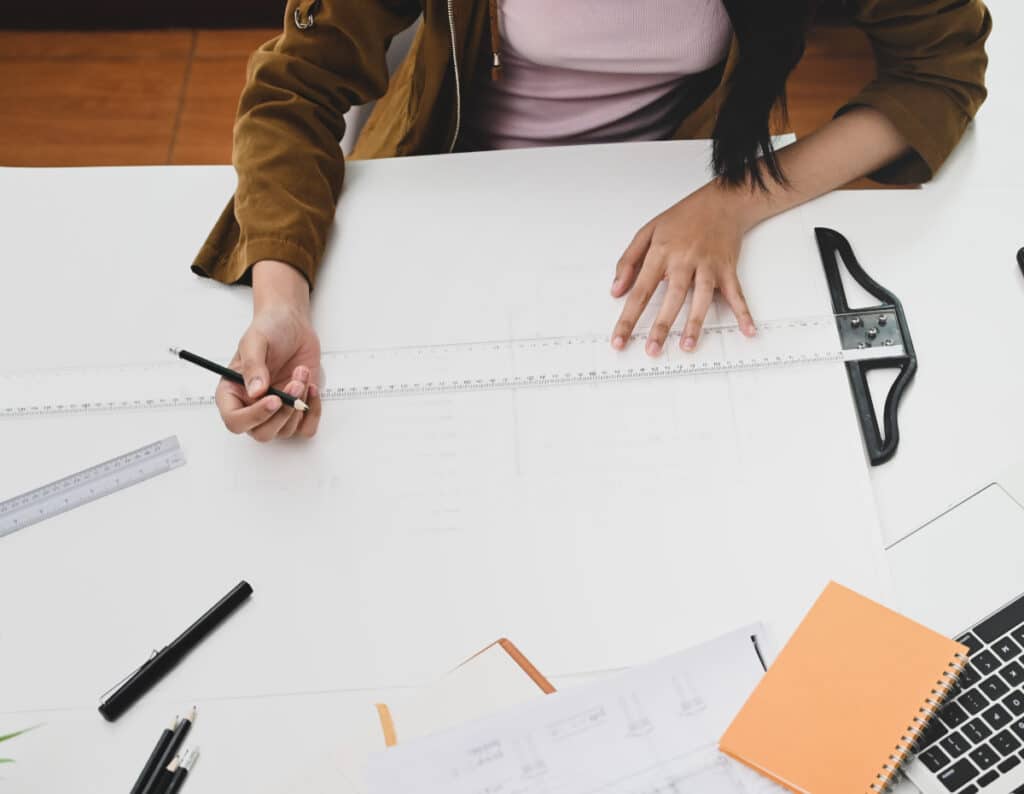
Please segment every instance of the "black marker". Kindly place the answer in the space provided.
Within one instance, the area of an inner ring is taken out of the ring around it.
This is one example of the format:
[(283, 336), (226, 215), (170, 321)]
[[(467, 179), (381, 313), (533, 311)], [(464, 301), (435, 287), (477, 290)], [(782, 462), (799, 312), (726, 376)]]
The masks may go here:
[(114, 721), (169, 672), (195, 647), (240, 606), (253, 592), (252, 587), (243, 580), (213, 607), (168, 645), (158, 652), (121, 684), (114, 691), (99, 707), (100, 712), (108, 721)]
[[(240, 373), (185, 350), (180, 350), (173, 348), (169, 348), (171, 353), (180, 358), (217, 374), (227, 380), (240, 384), (244, 386), (244, 377)], [(301, 412), (309, 411), (309, 405), (302, 400), (270, 386), (265, 394), (279, 397), (284, 404)]]

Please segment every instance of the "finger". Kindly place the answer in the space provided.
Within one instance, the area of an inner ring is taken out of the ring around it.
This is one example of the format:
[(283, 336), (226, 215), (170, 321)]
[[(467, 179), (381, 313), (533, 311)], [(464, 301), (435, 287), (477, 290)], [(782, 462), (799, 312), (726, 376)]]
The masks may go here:
[(674, 280), (670, 280), (661, 306), (654, 324), (651, 330), (646, 347), (646, 352), (653, 357), (660, 354), (673, 325), (683, 306), (692, 281), (692, 274), (688, 273)]
[(693, 299), (681, 342), (682, 350), (691, 351), (695, 349), (708, 310), (712, 302), (714, 293), (714, 281), (701, 275), (699, 271), (694, 278)]
[(264, 393), (269, 384), (269, 374), (267, 364), (267, 359), (269, 343), (266, 337), (259, 333), (253, 332), (247, 332), (240, 341), (238, 351), (239, 367), (244, 379), (247, 393), (251, 399)]
[(245, 396), (244, 387), (222, 379), (218, 383), (215, 393), (215, 403), (222, 418), (226, 422), (227, 417), (248, 406)]
[(619, 350), (624, 349), (628, 340), (655, 290), (660, 282), (665, 267), (660, 263), (656, 265), (648, 257), (641, 272), (627, 298), (625, 305), (613, 332), (612, 341), (612, 348)]
[(282, 402), (279, 397), (273, 395), (267, 396), (250, 405), (245, 404), (240, 387), (236, 389), (218, 389), (216, 396), (217, 404), (221, 414), (222, 420), (229, 431), (236, 434), (247, 433), (264, 423), (282, 407)]
[(320, 391), (317, 385), (311, 384), (308, 391), (310, 409), (303, 418), (299, 426), (297, 431), (299, 435), (308, 438), (312, 437), (317, 431), (321, 415), (322, 407), (322, 400), (320, 395)]
[(721, 287), (722, 294), (735, 316), (741, 331), (747, 338), (756, 335), (756, 327), (738, 279), (734, 276)]
[(654, 229), (654, 223), (648, 223), (638, 231), (618, 261), (616, 271), (611, 290), (611, 294), (615, 297), (621, 297), (632, 286), (641, 267), (650, 245)]
[[(305, 414), (304, 411), (294, 410), (292, 414), (279, 433), (278, 437), (284, 439), (291, 438), (295, 433)], [(296, 396), (306, 402), (308, 394), (308, 385), (310, 374), (309, 370), (305, 367), (300, 366), (296, 368), (292, 375), (295, 381), (303, 384), (303, 389), (301, 394)]]
[[(257, 426), (248, 431), (250, 436), (261, 443), (266, 443), (276, 438), (289, 420), (296, 411), (287, 405), (281, 405), (279, 410)], [(282, 391), (292, 396), (297, 397), (303, 393), (305, 388), (302, 384), (291, 380)]]

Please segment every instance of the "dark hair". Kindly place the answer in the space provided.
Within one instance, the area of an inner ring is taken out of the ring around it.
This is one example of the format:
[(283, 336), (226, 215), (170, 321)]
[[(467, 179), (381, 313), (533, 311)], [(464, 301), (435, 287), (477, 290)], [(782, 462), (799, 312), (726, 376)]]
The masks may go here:
[[(751, 184), (765, 190), (764, 171), (779, 184), (787, 184), (778, 163), (771, 141), (769, 124), (773, 108), (777, 106), (786, 119), (786, 80), (803, 55), (807, 31), (812, 16), (813, 0), (723, 0), (731, 19), (738, 47), (738, 59), (726, 89), (726, 97), (720, 108), (713, 134), (713, 172), (728, 185)], [(762, 166), (758, 165), (758, 157), (764, 157)]]

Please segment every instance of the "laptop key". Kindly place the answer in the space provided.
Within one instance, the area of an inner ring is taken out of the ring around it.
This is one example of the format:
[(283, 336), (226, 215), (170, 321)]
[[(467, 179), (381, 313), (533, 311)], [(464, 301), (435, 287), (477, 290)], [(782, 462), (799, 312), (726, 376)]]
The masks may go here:
[(993, 736), (990, 742), (1004, 757), (1012, 754), (1022, 746), (1021, 741), (1008, 730), (1003, 730)]
[(983, 741), (992, 734), (991, 730), (979, 717), (971, 720), (963, 726), (962, 731), (965, 736), (975, 744), (979, 743)]
[(971, 633), (968, 633), (956, 638), (956, 641), (968, 647), (969, 651), (969, 655), (978, 652), (984, 647), (984, 643)]
[(973, 627), (973, 633), (985, 642), (989, 643), (993, 642), (1004, 634), (1024, 624), (1024, 595), (994, 615)]
[(1010, 770), (1018, 766), (1021, 762), (1019, 758), (1015, 756), (1012, 756), (1005, 759), (997, 765), (997, 769), (1004, 774)]
[(993, 646), (996, 653), (1003, 661), (1008, 661), (1016, 657), (1021, 654), (1021, 647), (1009, 636), (999, 639)]
[(985, 787), (996, 780), (1000, 776), (996, 769), (992, 769), (976, 781), (979, 786)]
[(1012, 720), (1009, 714), (1003, 707), (996, 703), (982, 714), (988, 724), (995, 730), (999, 730), (1006, 726)]
[(958, 731), (954, 731), (949, 735), (941, 740), (938, 744), (954, 759), (959, 758), (971, 749), (971, 743), (966, 740)]
[(1017, 661), (1013, 661), (1003, 667), (1000, 671), (1000, 673), (1010, 686), (1018, 686), (1024, 683), (1024, 669)]
[(975, 794), (979, 791), (978, 787), (971, 783), (970, 785), (961, 790), (958, 794)]
[(963, 693), (957, 698), (956, 702), (972, 715), (976, 715), (990, 705), (990, 701), (977, 689), (970, 689)]
[(929, 770), (936, 773), (941, 769), (950, 763), (950, 759), (943, 750), (938, 747), (935, 747), (917, 756)]
[(971, 657), (971, 664), (975, 667), (977, 671), (983, 675), (987, 675), (993, 672), (1000, 666), (1000, 662), (994, 654), (987, 650), (976, 654)]
[(960, 706), (955, 703), (947, 703), (939, 712), (939, 717), (946, 726), (950, 728), (955, 728), (967, 720), (968, 716)]
[(1010, 633), (1013, 638), (1020, 644), (1024, 647), (1024, 625), (1021, 625)]
[(1020, 739), (1024, 740), (1024, 718), (1020, 718), (1013, 722), (1010, 727), (1013, 731)]
[(931, 720), (926, 728), (923, 732), (920, 739), (916, 745), (916, 751), (921, 752), (933, 744), (941, 738), (948, 732), (948, 728), (938, 720)]
[(970, 687), (977, 683), (981, 680), (981, 677), (971, 664), (968, 664), (959, 677), (959, 683), (961, 687), (965, 689)]
[(1003, 703), (1014, 715), (1019, 716), (1024, 714), (1024, 692), (1018, 691), (1012, 693), (1002, 700)]
[(982, 681), (979, 687), (990, 699), (997, 700), (1009, 691), (1008, 687), (1001, 677), (993, 675)]
[(938, 779), (946, 788), (949, 792), (955, 792), (980, 774), (976, 766), (969, 760), (965, 758), (955, 763), (953, 766), (949, 767), (938, 774)]
[(981, 770), (985, 770), (992, 766), (1000, 760), (1000, 756), (987, 744), (982, 744), (969, 754), (970, 759), (976, 763)]

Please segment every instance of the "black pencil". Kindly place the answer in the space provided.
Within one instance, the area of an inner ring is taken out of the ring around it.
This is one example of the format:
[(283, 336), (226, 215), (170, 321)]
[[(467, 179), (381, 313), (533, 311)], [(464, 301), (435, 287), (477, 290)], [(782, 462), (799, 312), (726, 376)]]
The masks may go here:
[(142, 790), (143, 794), (157, 794), (162, 791), (170, 781), (170, 774), (167, 770), (167, 766), (174, 760), (196, 718), (197, 711), (194, 706), (187, 716), (179, 721), (168, 745), (165, 749), (156, 769), (150, 776)]
[(137, 780), (131, 789), (130, 794), (141, 794), (147, 782), (157, 767), (163, 755), (171, 740), (174, 730), (177, 726), (178, 721), (176, 717), (170, 728), (165, 729), (161, 734), (155, 747), (145, 765)]
[[(225, 379), (245, 386), (244, 378), (240, 373), (185, 350), (170, 348), (170, 352), (180, 358), (219, 375)], [(270, 386), (266, 394), (279, 397), (284, 404), (301, 412), (309, 411), (309, 406), (302, 400)]]
[(188, 775), (191, 771), (199, 757), (199, 749), (196, 747), (188, 753), (185, 759), (175, 771), (164, 794), (176, 794), (182, 787)]

